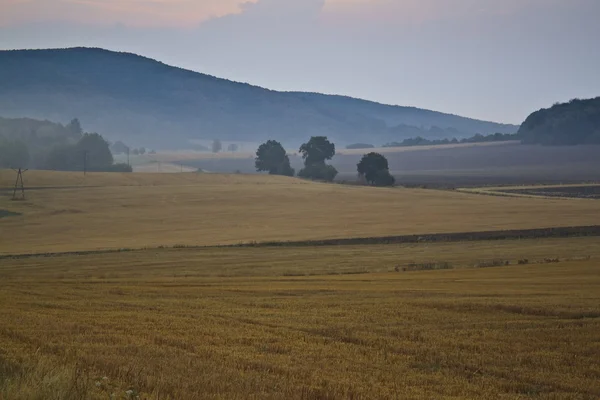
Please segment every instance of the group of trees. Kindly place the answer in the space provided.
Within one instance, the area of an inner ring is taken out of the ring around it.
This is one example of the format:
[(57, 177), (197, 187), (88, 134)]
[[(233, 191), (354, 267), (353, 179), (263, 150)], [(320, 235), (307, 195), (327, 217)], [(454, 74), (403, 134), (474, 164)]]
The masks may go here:
[(403, 147), (420, 146), (443, 145), (465, 143), (474, 143), (495, 142), (516, 140), (520, 140), (520, 134), (512, 134), (494, 133), (496, 134), (486, 135), (477, 134), (468, 138), (458, 139), (454, 138), (450, 139), (427, 139), (419, 136), (412, 138), (405, 139), (401, 142), (394, 142), (383, 145), (383, 147)]
[[(212, 144), (211, 149), (212, 153), (218, 153), (222, 151), (223, 150), (223, 146), (222, 142), (218, 139), (215, 139)], [(236, 144), (232, 143), (227, 146), (227, 151), (230, 152), (236, 152), (239, 150), (239, 146)], [(205, 151), (206, 147), (202, 145), (199, 149), (202, 151)]]
[(558, 145), (600, 144), (600, 97), (586, 100), (574, 99), (567, 103), (557, 104), (547, 109), (542, 109), (531, 114), (521, 126), (519, 133), (524, 143), (529, 144)]
[(49, 153), (46, 160), (45, 169), (68, 171), (80, 171), (84, 170), (102, 172), (131, 172), (132, 168), (127, 164), (114, 164), (114, 159), (110, 149), (109, 144), (102, 136), (96, 133), (84, 133), (77, 143), (54, 147)]
[[(332, 182), (339, 173), (336, 168), (325, 162), (335, 157), (335, 145), (323, 136), (312, 137), (308, 142), (301, 145), (299, 151), (304, 161), (304, 167), (298, 173), (299, 177), (316, 180)], [(291, 166), (289, 157), (282, 144), (274, 140), (269, 140), (261, 145), (256, 152), (255, 167), (258, 172), (267, 172), (272, 175), (295, 176), (295, 171)], [(357, 167), (358, 173), (370, 184), (376, 186), (394, 186), (395, 178), (390, 174), (387, 159), (379, 153), (370, 153), (363, 156)]]
[(66, 125), (29, 119), (0, 119), (0, 168), (30, 168), (71, 171), (80, 171), (84, 169), (91, 171), (116, 171), (131, 172), (131, 167), (126, 164), (115, 164), (108, 142), (100, 135), (96, 133), (84, 133), (79, 120), (75, 119)]
[[(333, 166), (326, 164), (326, 160), (331, 160), (335, 154), (335, 145), (329, 141), (326, 137), (321, 136), (313, 137), (306, 143), (302, 144), (299, 150), (304, 161), (304, 167), (299, 171), (298, 176), (309, 179), (319, 180), (331, 182), (337, 177), (338, 172)], [(295, 171), (291, 166), (289, 157), (286, 151), (280, 143), (274, 140), (270, 140), (261, 145), (256, 152), (255, 166), (257, 171), (263, 171), (273, 175), (295, 176)]]

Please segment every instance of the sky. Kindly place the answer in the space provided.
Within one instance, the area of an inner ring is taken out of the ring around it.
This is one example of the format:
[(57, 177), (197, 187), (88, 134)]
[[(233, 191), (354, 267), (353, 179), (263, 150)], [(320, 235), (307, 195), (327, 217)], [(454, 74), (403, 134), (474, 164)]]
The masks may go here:
[(32, 0), (0, 0), (0, 49), (32, 48), (97, 47), (140, 54), (173, 65), (237, 81), (245, 82), (276, 90), (306, 91), (347, 95), (390, 104), (413, 106), (498, 122), (521, 123), (532, 111), (574, 98), (600, 97), (600, 0)]

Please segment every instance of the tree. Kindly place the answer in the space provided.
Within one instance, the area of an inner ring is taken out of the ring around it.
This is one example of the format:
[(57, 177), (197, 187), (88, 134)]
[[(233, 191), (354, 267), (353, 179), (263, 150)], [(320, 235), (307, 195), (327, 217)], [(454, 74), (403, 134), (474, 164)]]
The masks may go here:
[(83, 130), (80, 122), (79, 119), (75, 118), (66, 126), (66, 129), (75, 137), (79, 138), (83, 134)]
[(327, 137), (321, 136), (313, 137), (306, 143), (301, 146), (299, 150), (304, 160), (305, 167), (298, 173), (300, 177), (318, 180), (322, 180), (330, 182), (334, 180), (338, 173), (338, 172), (333, 166), (325, 164), (325, 161), (332, 159), (335, 154), (335, 145), (328, 140)]
[(215, 139), (212, 144), (212, 152), (215, 153), (219, 153), (222, 149), (222, 144), (220, 140), (219, 139)]
[(237, 144), (229, 144), (227, 150), (230, 152), (237, 152), (239, 147), (238, 146)]
[(85, 133), (76, 146), (81, 154), (82, 160), (85, 155), (88, 170), (94, 170), (98, 171), (103, 170), (113, 165), (114, 159), (109, 147), (109, 143), (100, 135), (96, 133)]
[(139, 153), (140, 155), (144, 155), (146, 152), (146, 148), (144, 147), (140, 147), (139, 149)]
[(391, 186), (395, 183), (395, 179), (389, 172), (389, 168), (387, 159), (379, 153), (372, 152), (363, 156), (359, 163), (357, 165), (358, 174), (364, 177), (369, 184), (377, 186)]
[(305, 162), (305, 166), (320, 164), (324, 164), (326, 160), (331, 160), (335, 154), (335, 145), (328, 140), (327, 137), (321, 136), (311, 137), (311, 138), (308, 142), (302, 145), (299, 150)]
[(293, 168), (291, 167), (289, 158), (285, 150), (281, 144), (274, 140), (270, 140), (260, 145), (256, 153), (255, 166), (257, 171), (266, 171), (273, 175), (294, 176), (295, 172)]
[(60, 145), (52, 148), (48, 153), (45, 159), (44, 165), (44, 169), (63, 171), (76, 171), (82, 169), (82, 159), (77, 156), (77, 145)]
[(0, 135), (0, 168), (23, 168), (28, 167), (30, 160), (30, 154), (27, 145), (21, 141), (17, 140), (13, 141), (3, 140)]

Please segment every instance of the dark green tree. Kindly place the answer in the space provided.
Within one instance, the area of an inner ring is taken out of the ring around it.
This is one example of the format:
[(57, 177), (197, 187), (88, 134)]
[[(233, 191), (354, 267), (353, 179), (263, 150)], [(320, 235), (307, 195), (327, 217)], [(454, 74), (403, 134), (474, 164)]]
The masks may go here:
[(304, 160), (305, 167), (299, 172), (299, 176), (305, 178), (317, 180), (322, 180), (330, 182), (334, 180), (338, 173), (338, 172), (333, 166), (325, 164), (325, 160), (331, 160), (335, 154), (335, 145), (328, 140), (327, 137), (321, 136), (313, 137), (306, 143), (301, 146), (299, 150)]
[(257, 171), (265, 171), (272, 175), (294, 176), (295, 172), (293, 168), (291, 167), (289, 158), (281, 143), (274, 140), (270, 140), (260, 145), (256, 153), (255, 166)]
[(100, 135), (96, 133), (85, 133), (76, 145), (77, 149), (82, 161), (80, 165), (83, 164), (84, 156), (86, 164), (88, 170), (93, 171), (100, 171), (105, 170), (113, 165), (114, 159), (109, 147), (109, 143)]
[(299, 150), (305, 162), (305, 166), (320, 164), (324, 164), (326, 160), (331, 160), (335, 154), (335, 145), (328, 140), (327, 137), (321, 136), (311, 137), (311, 139), (306, 143), (302, 144)]
[(369, 184), (379, 186), (391, 186), (395, 183), (395, 179), (390, 175), (388, 161), (384, 156), (378, 153), (372, 152), (363, 156), (359, 163), (357, 165), (357, 170), (360, 176), (363, 176)]
[(67, 130), (75, 137), (79, 138), (83, 133), (83, 130), (80, 122), (79, 119), (75, 118), (66, 126)]

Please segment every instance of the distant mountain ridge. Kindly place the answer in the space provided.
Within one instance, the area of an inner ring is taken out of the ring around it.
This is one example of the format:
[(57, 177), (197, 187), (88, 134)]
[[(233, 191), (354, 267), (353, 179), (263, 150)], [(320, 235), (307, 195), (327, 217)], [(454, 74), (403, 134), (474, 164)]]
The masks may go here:
[(378, 144), (401, 140), (418, 134), (424, 138), (465, 137), (476, 134), (515, 133), (519, 126), (483, 121), (411, 107), (392, 106), (343, 96), (296, 92), (279, 92), (215, 77), (167, 65), (157, 61), (130, 53), (120, 53), (94, 48), (71, 48), (65, 49), (0, 51), (0, 116), (48, 119), (65, 123), (77, 117), (89, 131), (96, 131), (113, 140), (122, 139), (130, 143), (160, 148), (185, 146), (190, 140), (218, 138), (222, 140), (257, 142), (272, 138), (294, 146), (312, 135), (325, 135), (341, 145), (362, 141)]

